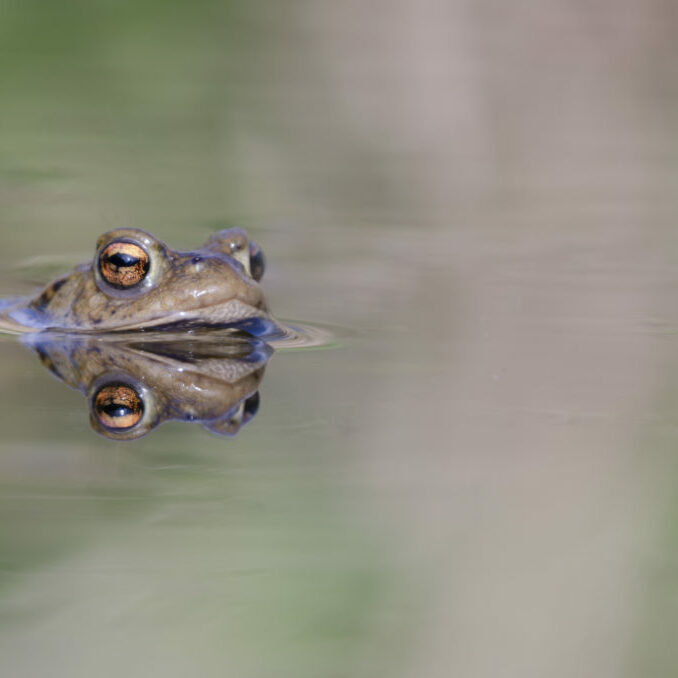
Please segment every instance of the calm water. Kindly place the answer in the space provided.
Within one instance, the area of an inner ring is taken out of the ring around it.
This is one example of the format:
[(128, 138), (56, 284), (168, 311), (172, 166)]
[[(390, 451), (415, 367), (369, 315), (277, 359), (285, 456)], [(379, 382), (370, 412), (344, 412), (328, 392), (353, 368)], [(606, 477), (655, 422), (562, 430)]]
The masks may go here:
[(130, 2), (47, 3), (0, 3), (0, 296), (23, 293), (91, 255), (98, 234), (126, 224), (147, 229), (175, 248), (193, 248), (219, 227), (243, 225), (263, 247), (269, 264), (263, 286), (277, 316), (330, 328), (334, 339), (322, 348), (278, 351), (265, 369), (259, 414), (232, 440), (214, 436), (195, 424), (169, 422), (136, 443), (111, 442), (91, 431), (83, 396), (59, 382), (13, 337), (0, 338), (0, 674), (14, 677), (203, 676), (275, 677), (622, 676), (674, 675), (678, 669), (674, 630), (678, 621), (678, 321), (676, 260), (678, 64), (676, 11), (660, 0), (600, 2), (594, 8), (558, 0), (513, 3), (430, 0), (382, 2)]

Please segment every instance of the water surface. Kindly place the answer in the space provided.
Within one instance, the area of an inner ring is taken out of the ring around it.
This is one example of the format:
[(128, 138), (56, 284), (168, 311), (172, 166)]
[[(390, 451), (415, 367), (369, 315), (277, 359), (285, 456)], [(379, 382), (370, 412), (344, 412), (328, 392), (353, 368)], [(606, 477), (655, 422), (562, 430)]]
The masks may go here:
[(2, 5), (0, 79), (0, 293), (19, 294), (91, 255), (98, 233), (127, 224), (149, 230), (175, 248), (193, 248), (219, 227), (242, 225), (263, 246), (269, 266), (263, 283), (274, 314), (332, 330), (331, 350), (278, 351), (267, 365), (259, 413), (234, 439), (219, 438), (198, 427), (171, 421), (137, 443), (114, 443), (91, 432), (81, 395), (57, 382), (15, 338), (0, 338), (0, 673), (13, 676), (343, 676), (637, 676), (674, 674), (678, 536), (676, 305), (676, 15), (665, 3), (603, 2), (592, 8), (554, 0), (508, 6), (497, 2), (289, 3), (91, 3), (52, 10), (48, 3)]

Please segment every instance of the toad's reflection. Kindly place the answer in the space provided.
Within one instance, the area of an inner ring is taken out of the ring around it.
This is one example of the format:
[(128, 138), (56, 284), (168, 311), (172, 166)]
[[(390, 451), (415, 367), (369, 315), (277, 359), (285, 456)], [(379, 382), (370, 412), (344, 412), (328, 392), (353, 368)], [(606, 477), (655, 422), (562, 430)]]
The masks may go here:
[(208, 430), (219, 435), (232, 436), (257, 413), (259, 401), (258, 388), (273, 349), (260, 340), (220, 334), (202, 335), (172, 339), (151, 336), (119, 338), (44, 333), (24, 335), (21, 340), (36, 352), (45, 366), (64, 382), (85, 394), (90, 412), (90, 422), (95, 431), (113, 440), (133, 440), (145, 435), (167, 420), (199, 422)]

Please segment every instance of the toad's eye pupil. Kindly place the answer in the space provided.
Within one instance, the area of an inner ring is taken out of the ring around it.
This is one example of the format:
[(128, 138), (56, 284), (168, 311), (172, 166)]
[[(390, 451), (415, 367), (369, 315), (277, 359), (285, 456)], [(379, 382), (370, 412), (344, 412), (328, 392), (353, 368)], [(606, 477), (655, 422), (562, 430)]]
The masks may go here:
[(106, 257), (106, 261), (116, 267), (130, 267), (134, 266), (138, 263), (138, 259), (129, 254), (122, 252), (117, 252), (113, 254)]
[(107, 416), (111, 418), (119, 418), (131, 415), (133, 412), (132, 408), (126, 406), (121, 404), (110, 403), (105, 405), (101, 408), (101, 412)]
[(145, 279), (150, 267), (150, 258), (146, 251), (137, 244), (125, 241), (111, 242), (101, 253), (99, 261), (99, 271), (103, 280), (111, 286), (120, 289), (127, 289), (135, 287)]

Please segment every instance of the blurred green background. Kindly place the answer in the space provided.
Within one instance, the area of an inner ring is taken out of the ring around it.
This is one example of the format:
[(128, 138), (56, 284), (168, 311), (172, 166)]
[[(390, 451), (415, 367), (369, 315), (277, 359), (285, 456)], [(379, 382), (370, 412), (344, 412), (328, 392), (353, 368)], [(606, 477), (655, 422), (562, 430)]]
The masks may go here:
[(675, 291), (678, 76), (677, 8), (660, 0), (603, 2), (460, 0), (181, 2), (0, 0), (0, 294), (22, 293), (90, 256), (98, 234), (123, 225), (147, 229), (175, 248), (197, 247), (217, 227), (243, 225), (262, 246), (270, 263), (264, 282), (270, 305), (279, 317), (334, 327), (332, 350), (281, 352), (273, 357), (263, 383), (261, 412), (234, 441), (212, 437), (196, 425), (170, 423), (136, 444), (115, 444), (90, 432), (83, 397), (56, 381), (13, 337), (0, 340), (0, 674), (10, 676), (236, 676), (246, 678), (396, 676), (639, 676), (676, 674), (678, 655), (671, 633), (678, 620), (676, 414)]

